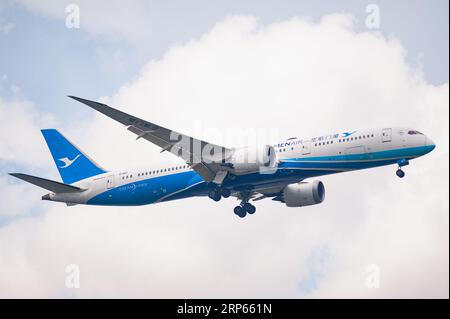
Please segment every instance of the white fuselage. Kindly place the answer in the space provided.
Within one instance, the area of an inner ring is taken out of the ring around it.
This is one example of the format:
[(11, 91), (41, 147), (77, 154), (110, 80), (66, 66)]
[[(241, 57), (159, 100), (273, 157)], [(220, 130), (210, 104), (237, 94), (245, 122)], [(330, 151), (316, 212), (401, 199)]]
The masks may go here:
[[(279, 164), (274, 174), (258, 174), (258, 172), (250, 172), (246, 175), (237, 177), (228, 184), (230, 188), (237, 191), (242, 184), (249, 183), (256, 190), (278, 185), (282, 187), (293, 182), (298, 182), (306, 178), (327, 174), (386, 165), (395, 164), (399, 161), (412, 159), (430, 152), (434, 147), (433, 141), (421, 133), (407, 128), (386, 128), (382, 129), (364, 130), (327, 135), (306, 139), (292, 138), (274, 145)], [(77, 204), (112, 205), (139, 205), (206, 194), (210, 186), (185, 163), (181, 163), (177, 165), (169, 165), (161, 167), (151, 167), (144, 169), (126, 170), (118, 172), (109, 172), (82, 180), (72, 184), (86, 190), (80, 193), (66, 193), (50, 194), (51, 200)]]

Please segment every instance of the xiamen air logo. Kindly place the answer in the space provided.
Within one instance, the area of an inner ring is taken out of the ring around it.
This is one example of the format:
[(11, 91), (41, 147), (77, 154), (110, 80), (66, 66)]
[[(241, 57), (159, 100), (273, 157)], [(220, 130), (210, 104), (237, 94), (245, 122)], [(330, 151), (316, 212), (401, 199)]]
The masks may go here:
[(354, 132), (346, 132), (342, 133), (343, 137), (347, 137), (355, 133), (357, 131), (352, 131)]
[(70, 166), (77, 160), (80, 155), (79, 153), (75, 158), (71, 160), (67, 157), (59, 159), (59, 161), (63, 162), (64, 164), (63, 166), (59, 166), (59, 168), (66, 168)]

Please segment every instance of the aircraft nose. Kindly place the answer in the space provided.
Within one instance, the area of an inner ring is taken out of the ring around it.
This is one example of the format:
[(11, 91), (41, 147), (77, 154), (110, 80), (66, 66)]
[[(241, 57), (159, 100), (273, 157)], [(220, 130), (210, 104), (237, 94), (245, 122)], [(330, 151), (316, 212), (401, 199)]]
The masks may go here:
[(430, 152), (435, 149), (436, 146), (433, 140), (427, 136), (426, 135), (425, 141), (425, 145), (427, 148), (428, 152)]

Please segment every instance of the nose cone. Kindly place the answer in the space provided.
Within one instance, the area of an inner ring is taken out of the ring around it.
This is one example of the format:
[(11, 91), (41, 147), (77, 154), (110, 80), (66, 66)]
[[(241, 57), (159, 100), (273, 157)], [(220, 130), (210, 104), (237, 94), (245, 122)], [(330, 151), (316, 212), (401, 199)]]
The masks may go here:
[(426, 153), (428, 153), (434, 150), (436, 146), (433, 140), (431, 139), (427, 136), (425, 140), (425, 143)]

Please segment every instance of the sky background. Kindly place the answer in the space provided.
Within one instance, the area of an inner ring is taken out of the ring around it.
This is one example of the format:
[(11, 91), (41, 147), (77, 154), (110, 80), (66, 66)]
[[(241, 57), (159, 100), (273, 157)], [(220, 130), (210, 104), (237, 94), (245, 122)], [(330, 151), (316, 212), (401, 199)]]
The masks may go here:
[[(0, 297), (306, 297), (448, 297), (448, 207), (448, 90), (449, 50), (448, 1), (378, 1), (380, 28), (370, 29), (366, 23), (368, 1), (346, 1), (84, 1), (1, 0), (0, 5), (0, 115), (3, 120), (0, 135), (0, 185), (5, 192), (0, 207)], [(120, 126), (67, 98), (66, 94), (103, 100), (148, 120), (216, 143), (240, 144), (226, 137), (243, 135), (241, 129), (275, 131), (280, 139), (292, 136), (307, 137), (351, 129), (397, 125), (415, 127), (433, 138), (438, 149), (408, 166), (405, 180), (395, 178), (395, 166), (323, 177), (328, 197), (322, 205), (294, 210), (269, 201), (258, 202), (256, 215), (240, 221), (233, 214), (234, 198), (217, 204), (207, 199), (193, 199), (135, 208), (71, 207), (39, 200), (44, 191), (8, 177), (6, 172), (19, 171), (60, 180), (38, 129), (51, 126), (60, 130), (106, 168), (117, 169), (178, 161), (144, 141), (139, 141)], [(79, 265), (81, 282), (77, 290), (65, 286), (67, 264)], [(80, 9), (80, 28), (66, 28), (66, 6), (74, 2)], [(367, 279), (374, 267), (380, 272), (379, 288), (367, 288)]]

